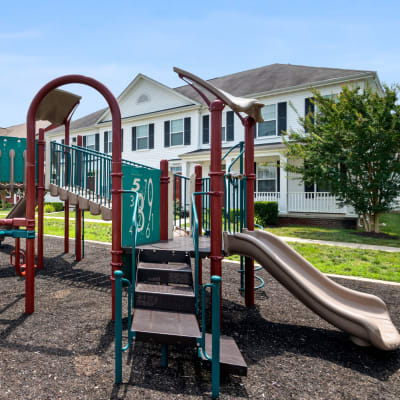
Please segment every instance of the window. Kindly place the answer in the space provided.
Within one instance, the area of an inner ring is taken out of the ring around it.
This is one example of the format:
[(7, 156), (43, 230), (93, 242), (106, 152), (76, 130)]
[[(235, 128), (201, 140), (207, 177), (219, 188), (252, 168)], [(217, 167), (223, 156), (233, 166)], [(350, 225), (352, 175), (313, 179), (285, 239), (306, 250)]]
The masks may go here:
[(86, 137), (86, 145), (85, 147), (90, 150), (96, 150), (96, 135), (89, 135), (87, 136)]
[[(233, 141), (234, 139), (234, 111), (228, 111), (222, 114), (222, 121), (221, 134), (222, 142)], [(203, 136), (202, 140), (203, 144), (208, 144), (210, 140), (210, 115), (204, 115), (202, 121), (202, 126)]]
[(149, 147), (148, 143), (149, 137), (149, 126), (147, 125), (136, 126), (136, 136), (137, 144), (136, 146), (137, 150), (148, 149)]
[(276, 136), (277, 131), (276, 124), (277, 120), (276, 111), (276, 104), (269, 104), (271, 105), (267, 105), (262, 108), (262, 114), (264, 121), (263, 123), (258, 124), (258, 137)]
[(182, 166), (171, 166), (171, 168), (170, 169), (173, 174), (181, 174), (182, 172)]
[(104, 153), (112, 153), (112, 132), (110, 131), (105, 131), (104, 134)]
[(273, 165), (269, 165), (265, 163), (263, 164), (257, 164), (257, 192), (277, 192), (277, 167)]
[(184, 127), (183, 123), (183, 119), (179, 119), (175, 120), (171, 120), (171, 130), (170, 134), (171, 138), (171, 146), (183, 145)]

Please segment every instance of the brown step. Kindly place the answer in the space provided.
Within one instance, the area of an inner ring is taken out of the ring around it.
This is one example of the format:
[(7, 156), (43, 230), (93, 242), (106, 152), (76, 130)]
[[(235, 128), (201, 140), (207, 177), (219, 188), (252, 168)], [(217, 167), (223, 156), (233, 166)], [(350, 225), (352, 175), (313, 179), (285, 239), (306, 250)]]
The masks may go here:
[[(220, 339), (220, 363), (221, 373), (228, 374), (243, 376), (247, 376), (247, 365), (234, 339), (230, 337), (222, 335)], [(206, 350), (208, 355), (212, 357), (212, 334), (206, 334)], [(210, 362), (203, 355), (202, 359), (205, 361)]]
[(186, 344), (195, 346), (198, 338), (201, 336), (196, 316), (191, 313), (184, 313), (136, 308), (133, 319), (132, 328), (136, 333), (136, 340), (147, 341), (164, 344)]
[(192, 288), (187, 286), (182, 286), (162, 285), (143, 283), (137, 283), (135, 291), (135, 306), (139, 308), (148, 308), (168, 311), (183, 312), (187, 312), (191, 313), (195, 311), (195, 296)]
[(164, 284), (184, 284), (191, 285), (193, 284), (192, 275), (192, 271), (190, 265), (183, 263), (150, 263), (140, 262), (138, 266), (138, 281), (143, 282), (158, 282)]

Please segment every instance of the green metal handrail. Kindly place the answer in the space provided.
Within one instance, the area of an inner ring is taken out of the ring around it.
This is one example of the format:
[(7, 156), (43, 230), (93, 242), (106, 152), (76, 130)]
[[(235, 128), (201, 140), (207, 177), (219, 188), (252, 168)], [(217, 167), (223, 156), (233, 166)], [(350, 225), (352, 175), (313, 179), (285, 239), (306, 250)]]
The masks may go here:
[(234, 146), (228, 150), (222, 158), (221, 161), (222, 161), (236, 148), (244, 145), (244, 142), (242, 141), (240, 142), (239, 142)]
[[(220, 374), (220, 301), (221, 277), (213, 275), (211, 278), (211, 282), (202, 286), (202, 334), (199, 345), (198, 352), (200, 357), (203, 355), (207, 360), (211, 361), (212, 379), (212, 398), (219, 398)], [(206, 333), (205, 304), (205, 296), (207, 287), (212, 289), (212, 332), (212, 356), (208, 356), (206, 349), (206, 342), (205, 337)]]
[(188, 185), (190, 181), (190, 178), (179, 174), (174, 174), (173, 190), (174, 208), (174, 226), (182, 229), (182, 214), (184, 220), (183, 225), (183, 229), (187, 231), (187, 219), (188, 213), (187, 206), (187, 202), (189, 194), (189, 190)]
[[(112, 168), (112, 156), (92, 149), (74, 145), (70, 146), (51, 141), (51, 152), (50, 156), (51, 164), (51, 172), (50, 183), (54, 184), (67, 190), (72, 191), (78, 195), (83, 196), (104, 206), (111, 207), (111, 190), (112, 182), (111, 178)], [(157, 169), (139, 163), (128, 160), (122, 160), (122, 165), (130, 166), (152, 170)]]
[(195, 196), (201, 196), (206, 197), (210, 192), (195, 192), (192, 194), (191, 211), (192, 216), (191, 221), (191, 228), (194, 248), (195, 258), (195, 303), (196, 315), (200, 314), (199, 313), (199, 223), (197, 211), (195, 201)]
[[(136, 277), (136, 259), (135, 255), (136, 251), (138, 218), (138, 201), (139, 197), (137, 192), (125, 190), (123, 194), (130, 194), (134, 196), (134, 203), (132, 221), (132, 263), (131, 267), (132, 271), (132, 283), (127, 279), (123, 278), (123, 272), (119, 270), (114, 272), (115, 282), (115, 383), (122, 383), (122, 353), (129, 348), (135, 335), (135, 331), (131, 330), (132, 310), (134, 308)], [(126, 283), (128, 287), (128, 339), (127, 344), (123, 347), (122, 340), (122, 283)]]

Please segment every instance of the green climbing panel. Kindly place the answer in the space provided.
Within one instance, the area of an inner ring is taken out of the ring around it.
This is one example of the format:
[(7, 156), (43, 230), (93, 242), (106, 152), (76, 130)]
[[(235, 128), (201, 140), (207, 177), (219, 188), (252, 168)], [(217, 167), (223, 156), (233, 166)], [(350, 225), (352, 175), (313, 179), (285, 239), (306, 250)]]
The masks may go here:
[[(137, 244), (151, 243), (159, 241), (160, 237), (160, 181), (161, 171), (157, 169), (152, 169), (127, 165), (122, 165), (123, 180), (122, 185), (124, 190), (132, 190), (139, 193), (138, 214), (138, 223)], [(134, 196), (131, 194), (123, 194), (122, 223), (122, 247), (132, 247), (132, 230), (133, 200)]]
[(24, 164), (23, 153), (26, 149), (26, 138), (8, 137), (4, 137), (3, 135), (0, 139), (0, 149), (1, 153), (0, 162), (0, 181), (3, 183), (10, 183), (10, 168), (11, 150), (14, 150), (14, 183), (23, 183), (24, 175)]

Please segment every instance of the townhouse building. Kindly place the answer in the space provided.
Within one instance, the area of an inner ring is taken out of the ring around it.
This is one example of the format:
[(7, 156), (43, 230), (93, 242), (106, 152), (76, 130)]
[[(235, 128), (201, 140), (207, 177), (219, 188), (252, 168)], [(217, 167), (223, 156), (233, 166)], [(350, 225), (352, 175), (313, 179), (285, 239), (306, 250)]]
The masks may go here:
[[(306, 185), (295, 174), (288, 174), (282, 166), (286, 163), (285, 148), (282, 138), (284, 132), (301, 129), (298, 119), (314, 109), (311, 100), (313, 87), (324, 95), (333, 96), (339, 93), (343, 85), (353, 85), (363, 89), (368, 85), (381, 92), (382, 88), (376, 72), (359, 70), (312, 67), (287, 64), (274, 64), (211, 79), (211, 84), (236, 96), (258, 99), (266, 105), (262, 110), (264, 122), (255, 127), (255, 155), (256, 187), (255, 200), (277, 200), (281, 216), (299, 216), (320, 214), (341, 217), (351, 217), (355, 215), (351, 208), (338, 206), (334, 197), (323, 184)], [(210, 113), (203, 99), (188, 85), (172, 88), (139, 73), (118, 98), (122, 117), (123, 158), (158, 168), (161, 159), (168, 159), (171, 171), (188, 176), (192, 173), (196, 164), (202, 164), (204, 177), (209, 173), (210, 147)], [(111, 116), (109, 109), (102, 109), (71, 122), (70, 131), (71, 143), (76, 145), (76, 136), (83, 135), (83, 146), (107, 153), (112, 153)], [(244, 129), (239, 118), (227, 107), (223, 113), (222, 139), (223, 153), (244, 139)], [(65, 129), (59, 128), (48, 133), (47, 140), (62, 142)], [(234, 150), (224, 161), (224, 168), (228, 168), (239, 152)]]

